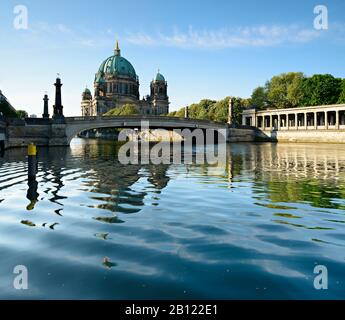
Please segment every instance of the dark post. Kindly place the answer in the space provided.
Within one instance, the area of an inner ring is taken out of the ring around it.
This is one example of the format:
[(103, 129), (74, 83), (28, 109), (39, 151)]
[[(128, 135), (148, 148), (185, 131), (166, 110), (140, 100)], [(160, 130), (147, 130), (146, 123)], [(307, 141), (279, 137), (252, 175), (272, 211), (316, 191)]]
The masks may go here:
[(45, 94), (44, 97), (44, 105), (43, 118), (48, 119), (49, 119), (50, 115), (49, 114), (49, 108), (48, 103), (49, 99), (47, 94)]
[(37, 150), (36, 146), (32, 143), (31, 142), (28, 146), (28, 177), (29, 181), (32, 180), (36, 180), (37, 168)]
[(0, 140), (0, 157), (4, 157), (5, 151), (5, 142), (4, 140)]
[(54, 84), (56, 88), (55, 99), (54, 111), (54, 115), (53, 118), (56, 119), (60, 119), (64, 118), (63, 114), (63, 110), (61, 94), (61, 89), (62, 85), (61, 80), (59, 77), (56, 79), (56, 83)]

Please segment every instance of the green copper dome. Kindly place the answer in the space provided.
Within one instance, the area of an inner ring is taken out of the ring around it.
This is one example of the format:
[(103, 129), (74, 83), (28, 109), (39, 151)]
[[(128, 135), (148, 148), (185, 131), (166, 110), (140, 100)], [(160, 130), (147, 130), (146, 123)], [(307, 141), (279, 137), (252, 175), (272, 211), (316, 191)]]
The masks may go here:
[(87, 88), (85, 88), (84, 93), (86, 94), (90, 94), (91, 96), (91, 91)]
[(165, 81), (165, 79), (163, 75), (159, 72), (158, 72), (156, 76), (156, 79), (154, 80), (159, 81)]
[[(121, 56), (119, 46), (118, 48), (118, 43), (117, 43), (114, 55), (106, 59), (101, 65), (98, 72), (99, 75), (109, 74), (114, 75), (127, 76), (137, 81), (137, 77), (136, 72), (134, 68), (130, 62), (128, 60)], [(100, 79), (101, 81), (101, 77), (97, 77)]]

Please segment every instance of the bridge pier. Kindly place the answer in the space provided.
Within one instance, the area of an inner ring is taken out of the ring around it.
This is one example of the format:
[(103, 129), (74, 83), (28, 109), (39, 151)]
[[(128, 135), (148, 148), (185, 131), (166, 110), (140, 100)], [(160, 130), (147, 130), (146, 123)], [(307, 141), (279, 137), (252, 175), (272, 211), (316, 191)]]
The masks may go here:
[(69, 146), (69, 143), (66, 134), (66, 124), (54, 124), (53, 122), (50, 129), (49, 146)]

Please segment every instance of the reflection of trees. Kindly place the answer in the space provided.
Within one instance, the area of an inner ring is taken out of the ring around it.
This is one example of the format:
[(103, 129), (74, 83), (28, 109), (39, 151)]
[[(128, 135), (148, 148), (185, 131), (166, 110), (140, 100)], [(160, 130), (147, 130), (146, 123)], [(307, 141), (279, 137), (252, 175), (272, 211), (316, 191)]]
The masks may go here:
[(344, 205), (334, 202), (335, 199), (343, 199), (345, 196), (345, 186), (342, 182), (345, 177), (345, 152), (331, 145), (319, 147), (316, 145), (309, 145), (285, 144), (279, 145), (266, 144), (262, 145), (258, 145), (254, 148), (248, 147), (252, 150), (247, 150), (245, 157), (251, 154), (250, 161), (243, 159), (243, 168), (254, 175), (255, 186), (253, 192), (262, 193), (260, 186), (263, 186), (267, 198), (272, 202), (307, 202), (316, 207), (340, 209), (345, 209)]
[(267, 181), (267, 192), (269, 199), (273, 202), (310, 202), (313, 206), (322, 208), (345, 209), (345, 206), (338, 203), (334, 203), (334, 199), (343, 199), (345, 196), (345, 190), (344, 186), (325, 185), (323, 181), (315, 180), (311, 180), (307, 181)]

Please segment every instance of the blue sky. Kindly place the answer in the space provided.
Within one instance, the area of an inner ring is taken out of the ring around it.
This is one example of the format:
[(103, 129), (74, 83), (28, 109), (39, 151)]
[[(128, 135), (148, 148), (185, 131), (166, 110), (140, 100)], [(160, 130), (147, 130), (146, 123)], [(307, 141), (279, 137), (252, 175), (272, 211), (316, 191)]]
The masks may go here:
[[(94, 76), (102, 61), (113, 53), (116, 38), (119, 39), (122, 55), (132, 62), (140, 78), (140, 92), (142, 96), (149, 93), (149, 84), (159, 67), (168, 82), (172, 110), (205, 98), (220, 99), (228, 95), (249, 97), (254, 88), (263, 84), (274, 75), (289, 71), (300, 71), (308, 75), (316, 73), (330, 73), (339, 77), (345, 77), (345, 1), (339, 0), (292, 0), (286, 1), (222, 0), (176, 0), (172, 1), (140, 0), (125, 1), (109, 0), (88, 1), (72, 0), (47, 1), (39, 0), (23, 1), (0, 0), (0, 88), (16, 108), (26, 109), (30, 114), (42, 114), (43, 94), (47, 91), (53, 105), (54, 91), (53, 84), (57, 73), (61, 74), (63, 82), (63, 101), (66, 115), (79, 115), (81, 94), (86, 85), (92, 89)], [(314, 30), (314, 7), (320, 4), (327, 6), (329, 15), (329, 30)], [(19, 4), (24, 5), (28, 8), (28, 30), (17, 30), (13, 27), (14, 7)]]

